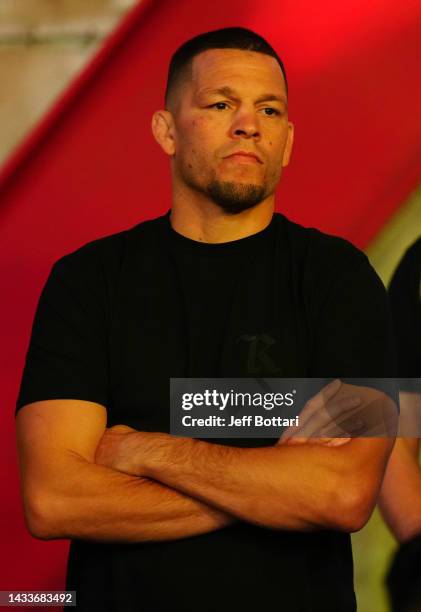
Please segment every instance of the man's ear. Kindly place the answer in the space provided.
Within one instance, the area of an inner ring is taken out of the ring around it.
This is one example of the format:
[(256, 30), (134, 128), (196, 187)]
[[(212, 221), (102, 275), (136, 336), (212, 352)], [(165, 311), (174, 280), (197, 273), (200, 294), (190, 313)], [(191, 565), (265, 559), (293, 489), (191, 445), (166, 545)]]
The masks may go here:
[(153, 114), (151, 127), (155, 139), (167, 155), (175, 155), (174, 123), (172, 115), (169, 111), (163, 110), (159, 110)]
[(286, 167), (289, 163), (292, 149), (294, 140), (294, 126), (292, 122), (288, 122), (288, 130), (287, 141), (285, 147), (283, 156), (282, 167)]

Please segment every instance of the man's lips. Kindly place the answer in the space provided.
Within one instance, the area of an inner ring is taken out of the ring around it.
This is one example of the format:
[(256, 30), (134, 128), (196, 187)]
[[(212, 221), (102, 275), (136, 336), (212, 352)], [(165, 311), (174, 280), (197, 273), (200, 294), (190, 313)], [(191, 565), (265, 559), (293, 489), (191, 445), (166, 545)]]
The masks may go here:
[(234, 159), (238, 161), (249, 163), (262, 163), (262, 162), (259, 157), (255, 154), (250, 152), (242, 151), (237, 151), (225, 157), (224, 159)]

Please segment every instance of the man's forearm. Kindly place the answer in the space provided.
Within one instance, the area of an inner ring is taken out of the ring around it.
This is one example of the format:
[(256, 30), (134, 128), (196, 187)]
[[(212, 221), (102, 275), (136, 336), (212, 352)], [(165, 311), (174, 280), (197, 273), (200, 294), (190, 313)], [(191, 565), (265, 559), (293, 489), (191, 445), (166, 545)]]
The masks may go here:
[[(176, 489), (212, 505), (241, 519), (272, 528), (302, 530), (330, 528), (352, 531), (360, 528), (367, 519), (373, 507), (372, 484), (367, 487), (367, 479), (377, 480), (376, 487), (380, 486), (382, 470), (390, 446), (388, 441), (369, 439), (353, 440), (344, 447), (338, 448), (305, 445), (288, 447), (282, 446), (259, 448), (238, 448), (207, 443), (202, 441), (159, 434), (146, 434), (153, 437), (146, 444), (150, 450), (153, 445), (154, 452), (141, 452), (142, 458), (138, 473), (160, 481)], [(141, 432), (139, 441), (145, 449), (145, 432)], [(364, 464), (367, 454), (371, 453), (369, 466)], [(361, 448), (361, 460), (355, 458), (358, 453)]]
[[(356, 531), (366, 522), (374, 507), (387, 459), (394, 441), (387, 439), (353, 439), (342, 447), (332, 448), (317, 444), (290, 446), (280, 440), (276, 446), (263, 448), (239, 448), (209, 443), (189, 438), (182, 438), (164, 433), (136, 431), (123, 425), (116, 425), (105, 432), (97, 448), (95, 458), (98, 463), (132, 475), (151, 478), (240, 519), (273, 528), (307, 530), (329, 528)], [(373, 414), (388, 415), (391, 399), (373, 389), (353, 386), (352, 391), (357, 389), (365, 408), (371, 408), (366, 414), (369, 421)], [(329, 385), (320, 393), (327, 393)], [(317, 400), (319, 394), (313, 397), (313, 402)]]
[(405, 541), (421, 532), (421, 470), (418, 460), (418, 450), (416, 441), (397, 438), (393, 451), (389, 460), (379, 499), (379, 507), (388, 525), (398, 541)]
[(122, 473), (87, 461), (81, 457), (73, 456), (63, 462), (63, 466), (57, 466), (60, 477), (54, 485), (54, 490), (50, 490), (40, 502), (33, 515), (32, 534), (43, 539), (74, 538), (110, 542), (133, 542), (176, 539), (209, 532), (228, 525), (236, 519), (199, 501), (159, 483)]

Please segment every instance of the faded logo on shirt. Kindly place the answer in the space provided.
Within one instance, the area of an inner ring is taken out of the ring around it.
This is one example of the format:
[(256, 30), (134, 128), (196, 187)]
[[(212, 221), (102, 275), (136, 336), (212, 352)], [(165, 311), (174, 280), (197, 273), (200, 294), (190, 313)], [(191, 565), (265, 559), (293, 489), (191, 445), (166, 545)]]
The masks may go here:
[(237, 338), (237, 343), (245, 343), (247, 347), (247, 363), (246, 367), (249, 374), (258, 374), (264, 372), (272, 374), (278, 374), (281, 370), (272, 359), (269, 350), (277, 341), (267, 333), (263, 333), (261, 334), (246, 334), (242, 335)]

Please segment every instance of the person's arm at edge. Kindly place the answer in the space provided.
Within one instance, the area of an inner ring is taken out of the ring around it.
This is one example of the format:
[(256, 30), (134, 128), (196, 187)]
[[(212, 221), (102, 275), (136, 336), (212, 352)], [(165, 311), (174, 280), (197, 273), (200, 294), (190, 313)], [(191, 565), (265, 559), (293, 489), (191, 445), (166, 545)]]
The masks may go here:
[[(385, 521), (397, 540), (402, 543), (421, 533), (421, 468), (419, 462), (420, 438), (398, 437), (388, 463), (379, 498), (379, 508)], [(401, 392), (400, 397), (401, 411), (408, 411), (418, 417), (421, 395)], [(418, 430), (414, 428), (414, 433)]]
[(124, 473), (94, 463), (95, 450), (106, 426), (106, 409), (98, 403), (75, 400), (50, 400), (24, 405), (16, 416), (17, 439), (20, 468), (20, 479), (26, 525), (32, 536), (41, 539), (74, 538), (108, 542), (134, 542), (177, 539), (205, 533), (224, 527), (237, 519), (200, 501), (157, 482)]

